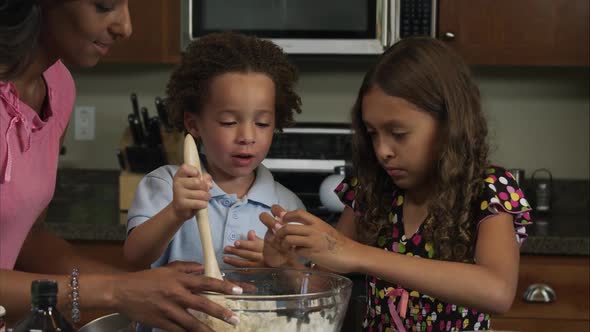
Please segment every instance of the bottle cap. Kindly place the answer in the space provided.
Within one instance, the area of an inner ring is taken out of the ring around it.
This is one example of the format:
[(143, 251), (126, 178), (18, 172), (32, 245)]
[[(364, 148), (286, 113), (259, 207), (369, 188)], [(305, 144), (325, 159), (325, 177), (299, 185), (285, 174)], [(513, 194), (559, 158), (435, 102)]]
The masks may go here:
[(58, 286), (57, 281), (53, 280), (34, 280), (31, 285), (31, 292), (32, 304), (35, 306), (39, 306), (43, 307), (52, 306), (52, 307), (56, 305), (57, 301)]
[(44, 297), (49, 296), (57, 296), (58, 290), (57, 281), (53, 280), (34, 280), (31, 285), (31, 294), (34, 296), (40, 296)]

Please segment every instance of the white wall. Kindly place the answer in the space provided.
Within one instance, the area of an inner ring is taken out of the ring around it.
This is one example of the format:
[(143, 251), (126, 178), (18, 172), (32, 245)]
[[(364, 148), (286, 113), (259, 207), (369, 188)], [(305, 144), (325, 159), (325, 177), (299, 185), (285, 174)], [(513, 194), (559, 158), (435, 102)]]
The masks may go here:
[[(488, 115), (493, 150), (491, 158), (495, 163), (511, 168), (524, 168), (528, 178), (534, 169), (542, 167), (550, 169), (557, 178), (590, 179), (589, 157), (590, 133), (589, 73), (588, 68), (475, 68), (474, 72), (482, 92), (483, 105)], [(118, 148), (121, 135), (126, 125), (127, 114), (131, 112), (129, 94), (134, 91), (138, 94), (141, 105), (147, 106), (151, 113), (155, 114), (153, 102), (155, 96), (163, 96), (167, 80), (173, 67), (156, 65), (120, 65), (104, 64), (92, 69), (74, 72), (78, 92), (77, 105), (91, 105), (96, 107), (96, 139), (92, 141), (74, 141), (73, 120), (66, 139), (67, 154), (62, 157), (60, 167), (77, 168), (118, 169), (114, 150)], [(355, 97), (367, 64), (361, 60), (345, 63), (300, 63), (301, 77), (298, 89), (303, 99), (303, 113), (298, 117), (297, 121), (345, 122), (349, 121), (349, 111)]]

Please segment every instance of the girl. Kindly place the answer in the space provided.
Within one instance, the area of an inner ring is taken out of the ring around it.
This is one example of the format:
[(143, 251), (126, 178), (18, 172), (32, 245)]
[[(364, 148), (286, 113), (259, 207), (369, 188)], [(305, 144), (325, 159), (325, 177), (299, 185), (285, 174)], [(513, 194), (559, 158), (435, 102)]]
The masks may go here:
[[(368, 305), (363, 326), (366, 331), (441, 331), (484, 330), (490, 327), (490, 313), (505, 313), (512, 304), (517, 283), (520, 245), (526, 236), (524, 226), (529, 223), (529, 205), (511, 174), (499, 166), (487, 166), (486, 122), (481, 110), (479, 92), (462, 60), (440, 41), (428, 38), (411, 38), (400, 41), (384, 53), (366, 75), (352, 113), (355, 177), (344, 180), (335, 190), (346, 206), (336, 229), (304, 211), (285, 212), (281, 207), (273, 207), (273, 214), (279, 217), (279, 222), (267, 214), (260, 217), (269, 230), (265, 236), (264, 259), (268, 265), (297, 266), (290, 248), (294, 247), (294, 254), (310, 259), (317, 266), (340, 273), (357, 272), (367, 274)], [(305, 225), (286, 225), (294, 220)]]
[(30, 308), (30, 295), (31, 281), (37, 279), (56, 279), (59, 285), (58, 302), (75, 323), (88, 309), (105, 309), (123, 313), (132, 319), (141, 321), (173, 331), (197, 330), (203, 325), (185, 311), (187, 307), (208, 312), (216, 317), (229, 319), (234, 315), (231, 311), (192, 293), (207, 290), (231, 293), (235, 285), (188, 274), (202, 270), (197, 264), (177, 263), (160, 269), (133, 273), (113, 273), (115, 269), (82, 256), (68, 243), (43, 229), (44, 212), (54, 193), (59, 148), (74, 105), (75, 93), (74, 81), (64, 63), (84, 67), (94, 66), (114, 42), (129, 37), (132, 29), (126, 0), (8, 0), (0, 2), (0, 300), (7, 311), (7, 319), (11, 322), (25, 315)]
[[(262, 266), (262, 241), (256, 234), (263, 235), (267, 228), (259, 222), (259, 215), (269, 210), (276, 203), (291, 209), (303, 208), (303, 204), (292, 192), (273, 180), (271, 173), (261, 163), (269, 150), (274, 132), (292, 123), (294, 112), (300, 112), (300, 99), (293, 89), (297, 78), (296, 71), (280, 48), (268, 41), (236, 33), (215, 33), (201, 38), (189, 46), (179, 66), (172, 75), (168, 87), (168, 110), (177, 127), (186, 130), (201, 142), (205, 155), (202, 159), (207, 174), (200, 174), (196, 168), (185, 164), (180, 166), (172, 165), (163, 166), (144, 177), (138, 186), (133, 204), (128, 214), (128, 237), (125, 244), (125, 256), (133, 263), (156, 267), (175, 260), (203, 262), (203, 256), (198, 229), (194, 216), (197, 209), (208, 207), (213, 243), (216, 255), (222, 268), (230, 264), (238, 266)], [(223, 257), (224, 252), (233, 255)]]

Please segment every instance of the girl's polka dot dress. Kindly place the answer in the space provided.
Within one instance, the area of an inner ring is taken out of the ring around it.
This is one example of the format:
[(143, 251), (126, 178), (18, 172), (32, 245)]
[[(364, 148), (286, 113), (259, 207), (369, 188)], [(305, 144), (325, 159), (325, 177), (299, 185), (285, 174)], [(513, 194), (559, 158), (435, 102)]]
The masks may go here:
[[(404, 287), (400, 284), (393, 284), (372, 276), (367, 276), (367, 296), (368, 306), (363, 325), (364, 331), (374, 332), (413, 331), (443, 331), (486, 330), (490, 329), (490, 315), (467, 307), (446, 303), (430, 296)], [(484, 187), (479, 201), (475, 208), (478, 208), (478, 217), (473, 221), (478, 223), (502, 211), (513, 215), (516, 239), (520, 245), (526, 238), (526, 227), (530, 222), (530, 206), (512, 175), (502, 167), (490, 166), (485, 172), (483, 179)], [(378, 235), (377, 247), (402, 254), (429, 259), (434, 257), (433, 244), (422, 240), (422, 224), (411, 238), (406, 238), (403, 224), (403, 209), (404, 195), (403, 191), (396, 191), (393, 196), (389, 221), (392, 227), (387, 228)], [(335, 190), (344, 204), (354, 208), (354, 192), (359, 183), (354, 177), (343, 181)]]

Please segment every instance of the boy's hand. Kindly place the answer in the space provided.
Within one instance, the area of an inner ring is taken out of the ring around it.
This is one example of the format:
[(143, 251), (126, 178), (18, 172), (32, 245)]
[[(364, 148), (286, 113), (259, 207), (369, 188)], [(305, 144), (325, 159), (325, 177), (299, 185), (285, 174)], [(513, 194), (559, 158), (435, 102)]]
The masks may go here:
[(263, 257), (262, 254), (264, 242), (261, 238), (257, 237), (254, 231), (250, 230), (247, 235), (247, 240), (239, 240), (234, 243), (234, 246), (226, 246), (223, 251), (228, 254), (240, 257), (240, 258), (229, 256), (224, 256), (223, 260), (226, 263), (238, 267), (264, 267)]
[(212, 187), (212, 180), (210, 174), (201, 174), (196, 167), (186, 164), (182, 164), (173, 178), (173, 199), (172, 204), (173, 210), (179, 222), (183, 222), (193, 217), (198, 209), (202, 209), (207, 207), (208, 202), (211, 197), (209, 191)]

